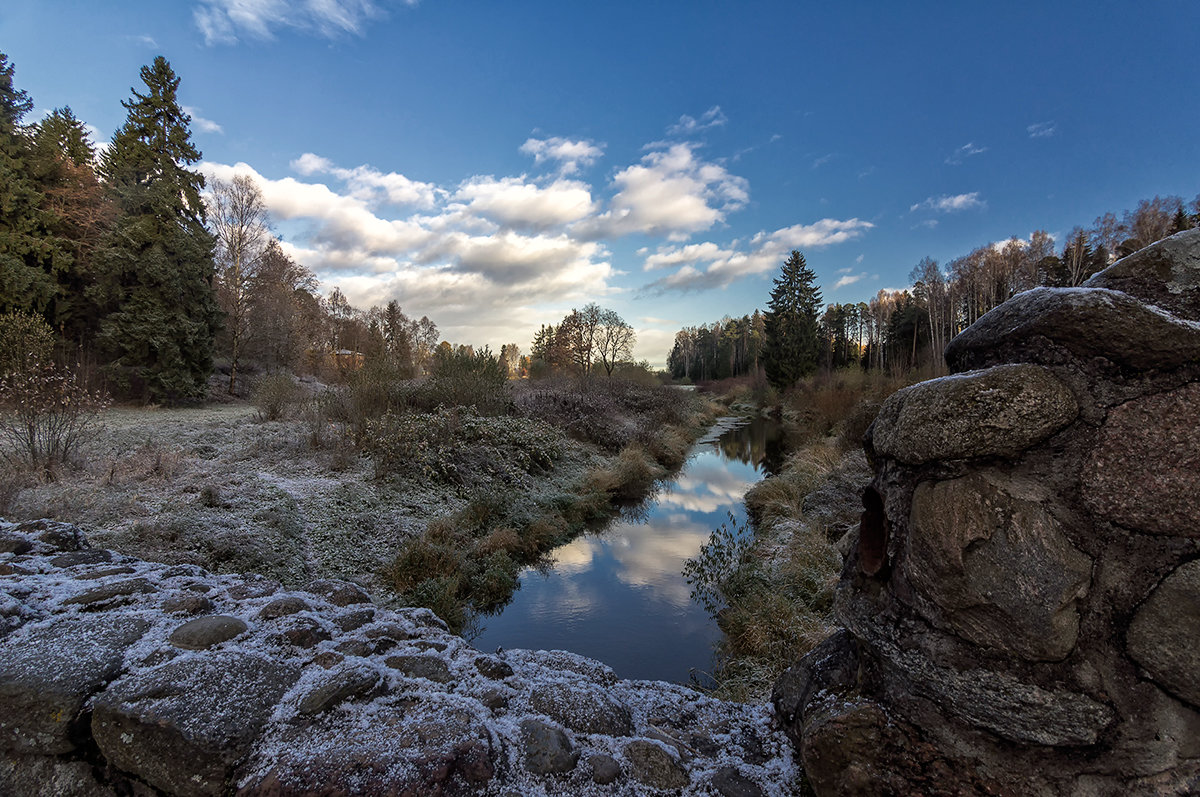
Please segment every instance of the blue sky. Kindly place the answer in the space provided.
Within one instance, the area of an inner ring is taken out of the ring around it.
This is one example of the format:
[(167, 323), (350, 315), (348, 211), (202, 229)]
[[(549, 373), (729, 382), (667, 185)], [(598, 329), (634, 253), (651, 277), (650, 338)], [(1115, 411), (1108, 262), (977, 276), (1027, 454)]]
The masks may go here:
[(120, 123), (140, 66), (162, 53), (176, 70), (207, 175), (255, 174), (261, 183), (276, 228), (295, 257), (362, 308), (396, 298), (410, 316), (428, 315), (453, 342), (528, 347), (536, 328), (591, 300), (615, 309), (639, 331), (637, 356), (661, 365), (678, 328), (764, 308), (773, 275), (793, 247), (803, 251), (830, 302), (866, 301), (879, 290), (907, 287), (909, 270), (925, 255), (944, 262), (982, 244), (1045, 229), (1057, 236), (1156, 194), (1200, 194), (1200, 64), (1195, 45), (1200, 2), (980, 3), (624, 2), (402, 0), (6, 0), (0, 7), (0, 44), (40, 113), (67, 104), (106, 141)]

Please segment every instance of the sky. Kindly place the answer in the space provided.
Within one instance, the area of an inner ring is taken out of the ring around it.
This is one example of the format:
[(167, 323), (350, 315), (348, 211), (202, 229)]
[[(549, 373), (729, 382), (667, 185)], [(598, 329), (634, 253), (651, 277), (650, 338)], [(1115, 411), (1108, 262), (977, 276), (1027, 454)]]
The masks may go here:
[(175, 70), (207, 177), (254, 176), (287, 252), (362, 309), (396, 299), (408, 316), (429, 316), (452, 343), (528, 348), (536, 330), (591, 301), (615, 310), (637, 330), (636, 358), (663, 365), (677, 329), (765, 309), (773, 279), (792, 248), (803, 252), (829, 303), (867, 301), (882, 289), (908, 288), (910, 270), (926, 255), (943, 264), (979, 246), (1044, 229), (1061, 240), (1073, 229), (1157, 195), (1179, 195), (1189, 202), (1200, 194), (1200, 63), (1195, 46), (1200, 6), (1195, 0), (1128, 2), (718, 2), (712, 0), (572, 2), (540, 0), (5, 0), (0, 5), (0, 45), (36, 106), (28, 120), (68, 105), (103, 144), (121, 124), (141, 66), (163, 54)]

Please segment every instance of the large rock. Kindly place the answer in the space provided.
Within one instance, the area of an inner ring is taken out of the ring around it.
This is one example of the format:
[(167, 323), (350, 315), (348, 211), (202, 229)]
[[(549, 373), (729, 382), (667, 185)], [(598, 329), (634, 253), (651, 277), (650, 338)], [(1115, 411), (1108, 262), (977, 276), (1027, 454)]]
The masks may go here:
[(1135, 530), (1158, 534), (1200, 538), (1200, 383), (1192, 383), (1179, 389), (1130, 401), (1111, 410), (1101, 432), (1099, 442), (1083, 468), (1084, 496), (1088, 506), (1101, 517)]
[(975, 644), (1034, 660), (1063, 660), (1075, 647), (1079, 629), (1078, 602), (1086, 596), (1091, 577), (1092, 560), (1073, 546), (1046, 507), (1053, 498), (1035, 483), (1007, 481), (995, 473), (978, 472), (950, 481), (920, 483), (914, 493), (904, 569), (919, 598), (918, 604), (925, 616)]
[(563, 773), (568, 772), (575, 768), (580, 755), (562, 729), (535, 718), (526, 718), (520, 722), (520, 727), (524, 749), (524, 762), (527, 769), (536, 774)]
[(530, 702), (533, 708), (576, 732), (617, 736), (628, 736), (634, 731), (630, 708), (605, 692), (589, 684), (570, 685), (562, 683), (550, 683), (533, 691)]
[(1039, 363), (1051, 365), (1086, 363), (1097, 358), (1129, 371), (1175, 368), (1200, 362), (1200, 327), (1148, 306), (1122, 292), (1096, 288), (1036, 288), (1022, 293), (993, 309), (950, 341), (945, 351), (945, 359), (953, 373), (1005, 363)]
[(1030, 365), (1010, 365), (920, 383), (894, 393), (884, 404), (870, 433), (875, 453), (911, 464), (921, 464), (934, 460), (997, 456), (1013, 457), (1067, 425), (1078, 414), (1078, 406), (1069, 389), (1045, 369)]
[(1118, 290), (1131, 295), (1145, 302), (1165, 309), (1182, 318), (1200, 320), (1200, 228), (1179, 233), (1136, 252), (1091, 277), (1083, 286)]
[(150, 624), (141, 618), (99, 616), (85, 618), (67, 617), (45, 624), (27, 625), (5, 638), (3, 655), (0, 659), (0, 748), (13, 753), (64, 754), (76, 749), (80, 732), (86, 728), (85, 702), (121, 673), (125, 651), (145, 633)]
[(1163, 581), (1139, 609), (1130, 625), (1127, 639), (1129, 655), (1144, 668), (1154, 680), (1174, 694), (1195, 706), (1200, 706), (1200, 560), (1183, 564)]
[(269, 660), (246, 652), (222, 651), (185, 656), (153, 669), (138, 671), (114, 683), (96, 700), (91, 729), (97, 745), (111, 764), (170, 794), (192, 796), (224, 794), (233, 769), (249, 753), (276, 704), (297, 679), (300, 671), (290, 664)]

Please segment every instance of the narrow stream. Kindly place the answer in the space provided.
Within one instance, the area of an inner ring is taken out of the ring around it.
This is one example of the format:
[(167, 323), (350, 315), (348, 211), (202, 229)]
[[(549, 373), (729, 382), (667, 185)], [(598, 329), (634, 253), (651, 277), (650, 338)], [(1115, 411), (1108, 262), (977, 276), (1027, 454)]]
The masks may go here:
[(752, 485), (777, 467), (782, 450), (780, 425), (766, 419), (721, 419), (709, 434), (694, 445), (682, 470), (644, 503), (616, 518), (601, 531), (579, 537), (551, 553), (547, 565), (522, 572), (519, 591), (499, 615), (481, 618), (482, 630), (472, 641), (483, 652), (503, 648), (564, 649), (608, 663), (620, 677), (687, 683), (693, 674), (702, 682), (712, 666), (713, 647), (721, 634), (712, 618), (690, 598), (690, 589), (681, 572), (685, 561), (695, 555), (711, 533), (732, 514), (740, 523), (746, 518), (742, 498)]

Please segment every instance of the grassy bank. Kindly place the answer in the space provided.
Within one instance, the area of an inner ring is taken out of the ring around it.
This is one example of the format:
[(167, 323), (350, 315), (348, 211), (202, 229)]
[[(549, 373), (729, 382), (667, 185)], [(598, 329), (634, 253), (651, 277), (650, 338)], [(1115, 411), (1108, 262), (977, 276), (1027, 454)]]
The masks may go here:
[[(779, 416), (784, 424), (789, 453), (779, 474), (759, 482), (744, 498), (752, 526), (744, 529), (731, 523), (715, 531), (700, 555), (689, 565), (688, 575), (695, 594), (711, 608), (723, 633), (717, 652), (716, 694), (722, 698), (747, 701), (765, 698), (778, 675), (833, 631), (831, 612), (833, 591), (861, 512), (861, 492), (871, 477), (860, 442), (886, 396), (921, 376), (894, 378), (855, 369), (812, 377), (784, 394), (759, 394), (775, 403), (762, 408)], [(743, 402), (754, 396), (754, 386), (735, 384), (729, 394)]]
[[(151, 560), (197, 564), (218, 572), (256, 572), (294, 587), (316, 578), (345, 578), (366, 584), (384, 601), (431, 606), (453, 624), (508, 600), (522, 566), (606, 516), (619, 503), (635, 500), (684, 459), (691, 441), (716, 410), (707, 400), (652, 382), (549, 380), (517, 384), (477, 378), (471, 372), (451, 374), (454, 384), (396, 379), (385, 373), (365, 373), (347, 386), (299, 385), (287, 376), (263, 379), (253, 401), (188, 409), (111, 408), (79, 451), (75, 464), (50, 483), (15, 469), (0, 474), (0, 516), (15, 520), (50, 516), (89, 528), (93, 543)], [(447, 403), (448, 395), (470, 402), (466, 407)]]

